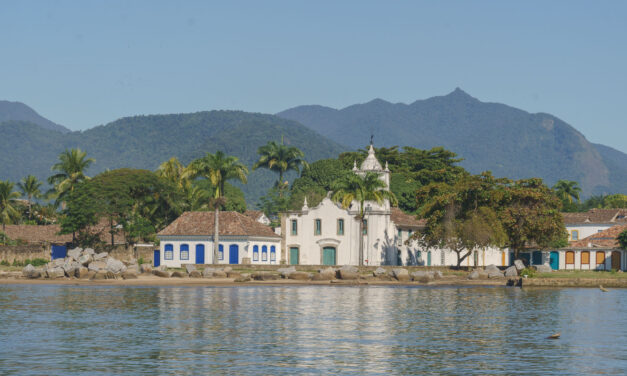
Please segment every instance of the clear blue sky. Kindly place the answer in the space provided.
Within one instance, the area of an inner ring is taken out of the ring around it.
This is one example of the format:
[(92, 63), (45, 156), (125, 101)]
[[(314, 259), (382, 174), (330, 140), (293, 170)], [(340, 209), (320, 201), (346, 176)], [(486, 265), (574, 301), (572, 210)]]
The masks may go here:
[(594, 142), (600, 142), (627, 152), (627, 21), (627, 1), (377, 1), (225, 1), (217, 4), (206, 1), (4, 1), (0, 2), (0, 99), (24, 102), (49, 119), (75, 130), (85, 129), (131, 115), (225, 109), (273, 113), (301, 104), (319, 104), (337, 108), (378, 98), (407, 103), (452, 91), (457, 86), (483, 101), (500, 102), (532, 112), (549, 112), (568, 122)]

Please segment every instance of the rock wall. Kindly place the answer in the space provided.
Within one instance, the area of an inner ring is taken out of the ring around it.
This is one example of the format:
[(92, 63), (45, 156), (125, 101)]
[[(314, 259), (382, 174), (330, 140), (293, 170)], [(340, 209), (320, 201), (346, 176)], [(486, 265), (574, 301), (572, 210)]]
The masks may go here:
[(7, 261), (12, 264), (14, 260), (23, 261), (27, 259), (31, 260), (36, 258), (40, 258), (50, 260), (50, 245), (31, 244), (26, 245), (10, 246), (0, 246), (0, 261)]

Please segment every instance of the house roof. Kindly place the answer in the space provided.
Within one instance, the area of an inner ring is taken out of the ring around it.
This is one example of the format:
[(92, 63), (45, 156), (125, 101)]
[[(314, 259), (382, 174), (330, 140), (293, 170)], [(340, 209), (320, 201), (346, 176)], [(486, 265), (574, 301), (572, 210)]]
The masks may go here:
[(595, 224), (610, 224), (626, 222), (627, 224), (627, 209), (591, 209), (587, 212), (581, 213), (562, 213), (565, 225), (569, 225), (586, 224), (590, 223)]
[(627, 224), (623, 225), (616, 225), (605, 230), (597, 233), (575, 242), (572, 242), (569, 246), (569, 248), (617, 248), (620, 246), (617, 240), (618, 235), (624, 231), (627, 231)]
[[(237, 212), (229, 211), (221, 211), (219, 214), (219, 236), (253, 236), (274, 237), (279, 238), (270, 227), (260, 223), (248, 216)], [(214, 224), (215, 212), (186, 212), (157, 234), (163, 236), (183, 236), (187, 235), (196, 236), (212, 236), (214, 233)]]
[(257, 220), (264, 215), (263, 211), (253, 210), (246, 210), (244, 214), (255, 220)]
[(425, 227), (426, 223), (426, 219), (418, 219), (414, 216), (409, 214), (404, 213), (400, 208), (392, 207), (390, 216), (392, 221), (397, 227), (401, 228), (416, 229), (420, 229)]

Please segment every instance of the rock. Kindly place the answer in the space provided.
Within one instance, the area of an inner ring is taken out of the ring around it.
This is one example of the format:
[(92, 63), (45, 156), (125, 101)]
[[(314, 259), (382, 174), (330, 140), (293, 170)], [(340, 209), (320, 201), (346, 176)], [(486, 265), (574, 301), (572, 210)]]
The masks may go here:
[(46, 272), (48, 278), (52, 278), (50, 279), (56, 278), (60, 278), (65, 276), (64, 270), (60, 267), (51, 267), (53, 268), (48, 268)]
[(402, 282), (406, 282), (411, 280), (410, 276), (407, 270), (402, 268), (393, 268), (392, 271), (393, 276), (399, 281)]
[(196, 270), (196, 266), (191, 264), (187, 264), (186, 263), (185, 268), (188, 274), (192, 273), (191, 272)]
[(93, 260), (92, 256), (89, 254), (84, 254), (78, 258), (78, 263), (84, 266), (88, 266)]
[(378, 276), (386, 274), (387, 272), (384, 268), (380, 267), (378, 267), (373, 273), (374, 276), (378, 277)]
[(500, 270), (496, 265), (492, 264), (491, 264), (489, 265), (485, 268), (486, 273), (487, 272), (489, 272), (491, 270), (497, 270), (501, 271)]
[(93, 259), (96, 261), (101, 260), (108, 257), (108, 253), (106, 252), (103, 252), (93, 255)]
[(106, 266), (106, 270), (111, 272), (115, 274), (119, 274), (125, 271), (126, 271), (127, 267), (121, 261), (117, 260), (112, 257), (107, 258)]
[(214, 274), (216, 271), (216, 269), (211, 267), (207, 267), (203, 270), (202, 274), (204, 278), (212, 278)]
[(156, 270), (167, 271), (167, 266), (165, 265), (161, 265), (155, 268), (152, 269)]
[(95, 271), (88, 271), (87, 275), (82, 279), (87, 279), (92, 280), (96, 273)]
[(113, 272), (109, 271), (105, 271), (106, 275), (106, 279), (117, 279), (116, 275)]
[(522, 260), (518, 259), (514, 261), (514, 265), (518, 271), (519, 271), (525, 268), (525, 266)]
[(241, 275), (233, 281), (236, 282), (241, 283), (244, 282), (249, 282), (251, 279), (249, 274), (243, 274)]
[(65, 263), (65, 259), (61, 258), (59, 258), (54, 260), (47, 264), (48, 267), (60, 267)]
[(275, 280), (279, 279), (279, 275), (268, 272), (262, 271), (263, 272), (258, 272), (254, 273), (251, 275), (252, 279), (257, 280), (264, 281), (268, 281)]
[(312, 280), (315, 281), (329, 281), (335, 279), (335, 273), (317, 273), (312, 276)]
[(345, 265), (341, 267), (340, 270), (343, 270), (347, 272), (354, 273), (358, 273), (359, 271), (357, 267), (350, 265)]
[(552, 269), (549, 264), (542, 264), (544, 265), (539, 265), (535, 266), (536, 271), (540, 273), (551, 273), (552, 271)]
[(91, 248), (87, 248), (83, 250), (83, 254), (85, 254), (89, 255), (93, 257), (95, 254), (95, 250)]
[(395, 280), (395, 278), (387, 273), (385, 274), (381, 274), (377, 276), (376, 277), (377, 280), (384, 281), (390, 281)]
[(140, 271), (139, 265), (135, 263), (129, 265), (127, 265), (126, 270), (127, 271), (137, 274), (138, 274), (142, 273)]
[(90, 278), (93, 280), (102, 280), (107, 279), (107, 271), (103, 270), (99, 270)]
[(359, 274), (356, 272), (358, 268), (349, 269), (351, 268), (342, 268), (337, 271), (337, 276), (339, 279), (346, 280), (355, 280), (359, 278)]
[(289, 274), (288, 278), (294, 280), (307, 280), (311, 279), (311, 274), (306, 272), (298, 271), (296, 271)]
[(291, 267), (285, 267), (277, 269), (277, 272), (280, 273), (283, 278), (288, 278), (289, 274), (296, 272), (296, 268), (293, 266), (289, 266)]
[(77, 247), (67, 252), (67, 256), (72, 258), (74, 261), (78, 261), (78, 260), (80, 257), (83, 250), (82, 248)]
[(88, 266), (88, 268), (91, 272), (92, 271), (98, 272), (97, 271), (105, 269), (107, 265), (104, 261), (93, 261)]
[(150, 264), (145, 263), (140, 265), (140, 272), (143, 273), (152, 273), (152, 265)]
[(121, 275), (124, 280), (131, 279), (136, 279), (138, 278), (136, 273), (126, 270), (128, 271), (123, 272)]
[(413, 280), (418, 282), (425, 283), (432, 282), (430, 281), (434, 280), (434, 276), (433, 272), (427, 271), (416, 271), (410, 274)]
[[(499, 271), (501, 270), (495, 270), (493, 269), (488, 272), (488, 277), (489, 279), (502, 278), (504, 277), (503, 272)], [(514, 271), (515, 273), (515, 268)]]
[(226, 273), (227, 273), (231, 271), (232, 271), (232, 267), (228, 266), (226, 267), (225, 267), (221, 270)]
[(471, 280), (475, 280), (479, 279), (479, 272), (477, 270), (473, 270), (468, 276), (467, 278)]
[[(516, 266), (509, 266), (505, 271), (505, 277), (516, 277), (518, 276), (518, 272)], [(517, 261), (519, 261), (518, 259)]]
[(227, 273), (226, 273), (228, 278), (239, 278), (241, 276), (240, 272), (235, 271), (231, 271)]
[(433, 273), (434, 279), (439, 280), (437, 279), (442, 279), (444, 277), (442, 272), (438, 270), (439, 271), (434, 271)]
[(26, 278), (35, 279), (33, 278), (38, 278), (41, 276), (41, 272), (34, 267), (30, 264), (27, 265), (27, 266), (23, 268), (22, 272), (22, 276)]
[(84, 279), (88, 278), (89, 273), (89, 269), (83, 266), (79, 266), (79, 267), (75, 269), (75, 273), (74, 276), (79, 279)]
[(202, 278), (203, 276), (200, 270), (195, 270), (191, 272), (189, 274), (190, 279), (191, 278)]
[(75, 270), (80, 267), (80, 264), (75, 261), (71, 258), (68, 258), (62, 267), (67, 277), (74, 277), (75, 273)]
[(171, 275), (170, 272), (157, 269), (154, 269), (152, 273), (157, 276), (159, 277), (166, 278), (170, 278)]
[(184, 271), (175, 271), (171, 273), (171, 278), (187, 278), (188, 276), (188, 274)]
[(499, 272), (501, 271), (497, 268), (495, 269), (485, 270), (478, 268), (480, 269), (476, 269), (476, 270), (479, 275), (479, 279), (488, 279), (489, 277), (489, 273), (492, 272)]
[(220, 270), (215, 270), (217, 271), (213, 272), (213, 278), (227, 278), (227, 274), (224, 271)]

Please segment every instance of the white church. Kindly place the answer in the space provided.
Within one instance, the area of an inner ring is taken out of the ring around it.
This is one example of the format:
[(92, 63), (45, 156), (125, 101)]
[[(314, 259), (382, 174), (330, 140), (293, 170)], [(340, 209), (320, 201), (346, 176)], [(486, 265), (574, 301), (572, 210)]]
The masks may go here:
[[(356, 200), (348, 209), (343, 209), (340, 204), (332, 201), (329, 194), (315, 207), (309, 207), (306, 199), (301, 210), (284, 213), (281, 232), (284, 238), (283, 261), (293, 265), (359, 265), (359, 236), (363, 236), (363, 265), (399, 265), (448, 266), (457, 264), (456, 254), (450, 251), (441, 249), (425, 249), (419, 246), (416, 241), (405, 244), (413, 232), (422, 230), (425, 222), (394, 208), (387, 199), (380, 205), (376, 202), (366, 202), (363, 234), (359, 234), (359, 222), (356, 218), (359, 211), (359, 204)], [(481, 250), (477, 250), (463, 262), (462, 266), (484, 266), (492, 264), (503, 266), (509, 265), (509, 253), (497, 248), (487, 248)], [(376, 157), (374, 149), (371, 144), (367, 157), (358, 169), (354, 164), (353, 172), (362, 176), (369, 172), (377, 173), (389, 189), (390, 173), (387, 164), (384, 169)]]

